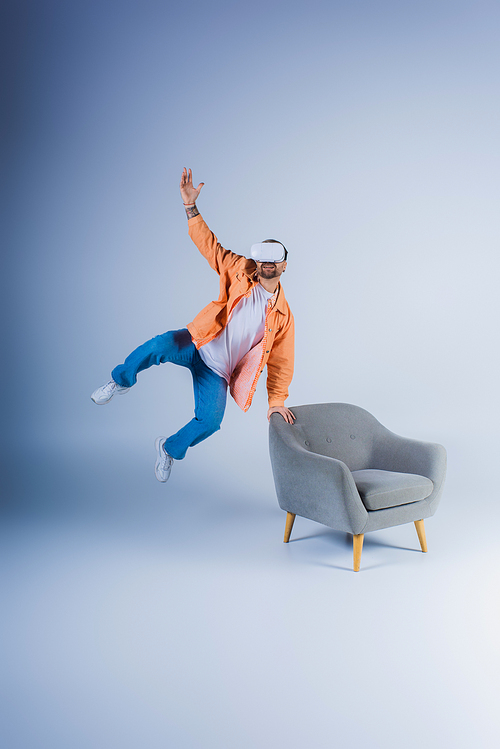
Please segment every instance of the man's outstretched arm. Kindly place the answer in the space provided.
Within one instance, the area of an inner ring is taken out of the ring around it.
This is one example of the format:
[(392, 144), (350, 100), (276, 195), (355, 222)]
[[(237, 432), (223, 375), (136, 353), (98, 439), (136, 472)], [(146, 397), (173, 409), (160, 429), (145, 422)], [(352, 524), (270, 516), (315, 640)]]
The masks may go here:
[(208, 228), (197, 208), (195, 202), (204, 184), (200, 183), (196, 189), (193, 185), (191, 169), (184, 168), (180, 184), (180, 191), (188, 219), (189, 233), (191, 238), (201, 253), (219, 275), (226, 266), (241, 260), (248, 263), (246, 259), (222, 247), (214, 233)]
[(202, 188), (205, 183), (200, 183), (197, 188), (194, 188), (192, 178), (192, 170), (184, 168), (181, 178), (180, 187), (180, 191), (188, 219), (200, 214), (196, 206), (196, 201)]

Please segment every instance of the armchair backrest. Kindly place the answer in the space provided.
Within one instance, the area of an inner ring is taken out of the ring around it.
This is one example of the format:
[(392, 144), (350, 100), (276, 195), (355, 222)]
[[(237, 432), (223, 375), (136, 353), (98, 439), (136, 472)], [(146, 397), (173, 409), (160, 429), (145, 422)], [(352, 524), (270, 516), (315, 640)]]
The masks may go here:
[(376, 435), (386, 430), (369, 412), (357, 406), (343, 403), (327, 403), (291, 407), (297, 421), (290, 426), (278, 415), (272, 417), (270, 430), (277, 430), (286, 441), (292, 440), (299, 443), (305, 450), (341, 460), (351, 471), (360, 470), (370, 467)]

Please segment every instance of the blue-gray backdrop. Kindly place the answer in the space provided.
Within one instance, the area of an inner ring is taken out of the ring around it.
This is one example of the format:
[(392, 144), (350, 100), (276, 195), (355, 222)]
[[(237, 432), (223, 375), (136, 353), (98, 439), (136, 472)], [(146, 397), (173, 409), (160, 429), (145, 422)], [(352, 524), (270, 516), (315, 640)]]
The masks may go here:
[[(155, 436), (175, 431), (191, 416), (192, 396), (187, 372), (168, 366), (144, 373), (133, 392), (100, 410), (88, 398), (132, 348), (157, 333), (183, 326), (218, 292), (217, 279), (189, 239), (178, 186), (183, 166), (192, 167), (195, 183), (206, 182), (197, 205), (224, 246), (243, 254), (252, 243), (272, 235), (287, 244), (290, 255), (284, 283), (297, 323), (297, 362), (288, 405), (341, 400), (365, 407), (394, 432), (445, 444), (449, 453), (448, 495), (468, 514), (471, 496), (478, 498), (473, 520), (497, 518), (497, 500), (490, 488), (490, 473), (498, 458), (498, 271), (500, 8), (488, 0), (377, 0), (270, 2), (123, 0), (6, 0), (3, 4), (5, 205), (3, 390), (6, 515), (41, 516), (49, 506), (58, 510), (124, 501), (129, 508), (140, 494), (235, 495), (275, 502), (267, 451), (266, 393), (262, 380), (251, 411), (244, 416), (231, 401), (222, 431), (188, 455), (166, 487), (156, 485), (153, 474)], [(96, 469), (103, 482), (83, 486)]]

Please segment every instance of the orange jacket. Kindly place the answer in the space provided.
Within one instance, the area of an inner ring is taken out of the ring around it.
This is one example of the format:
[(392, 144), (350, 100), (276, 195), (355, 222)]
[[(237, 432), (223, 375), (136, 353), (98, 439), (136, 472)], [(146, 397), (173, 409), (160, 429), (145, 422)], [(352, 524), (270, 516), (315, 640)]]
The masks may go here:
[[(245, 412), (249, 408), (259, 378), (267, 364), (267, 385), (269, 406), (283, 406), (288, 394), (288, 389), (293, 376), (294, 354), (294, 320), (280, 283), (274, 304), (269, 304), (266, 316), (264, 338), (239, 363), (231, 377), (230, 392), (237, 403)], [(236, 254), (223, 248), (205, 223), (200, 214), (188, 220), (189, 234), (196, 246), (220, 277), (220, 290), (219, 299), (208, 304), (187, 327), (197, 348), (217, 337), (227, 323), (230, 313), (243, 296), (249, 296), (253, 288), (258, 282), (255, 277), (256, 262)]]

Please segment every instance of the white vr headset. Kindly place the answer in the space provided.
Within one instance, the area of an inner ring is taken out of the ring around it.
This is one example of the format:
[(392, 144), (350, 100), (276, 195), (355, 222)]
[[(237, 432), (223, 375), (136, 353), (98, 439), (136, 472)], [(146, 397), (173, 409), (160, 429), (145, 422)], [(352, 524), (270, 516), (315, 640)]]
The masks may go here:
[(252, 245), (250, 251), (252, 259), (258, 262), (269, 262), (278, 263), (284, 261), (285, 257), (285, 250), (283, 246), (276, 242), (263, 242)]

